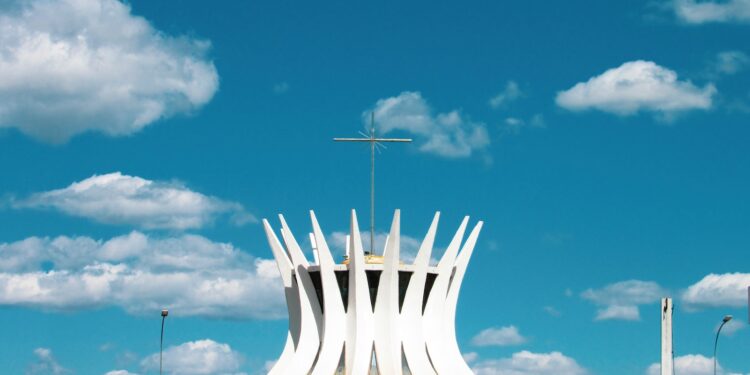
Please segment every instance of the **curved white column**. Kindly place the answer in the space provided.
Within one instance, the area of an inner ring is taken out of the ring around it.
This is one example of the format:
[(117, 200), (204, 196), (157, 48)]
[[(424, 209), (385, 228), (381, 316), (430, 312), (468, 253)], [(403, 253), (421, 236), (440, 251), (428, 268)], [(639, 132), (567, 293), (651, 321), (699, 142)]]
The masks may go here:
[(438, 374), (458, 374), (455, 364), (451, 363), (445, 356), (445, 343), (444, 338), (445, 332), (445, 327), (443, 327), (444, 317), (444, 311), (447, 293), (455, 262), (456, 257), (462, 241), (469, 218), (465, 217), (449, 245), (446, 249), (437, 267), (438, 274), (428, 298), (426, 307), (424, 312), (423, 321), (427, 347), (433, 366)]
[(402, 328), (401, 333), (404, 354), (408, 365), (413, 374), (435, 374), (434, 370), (426, 351), (426, 342), (422, 320), (424, 294), (427, 271), (431, 256), (440, 215), (438, 211), (434, 217), (429, 229), (421, 245), (413, 265), (414, 270), (410, 279), (401, 311), (400, 318)]
[(444, 348), (447, 361), (457, 367), (454, 374), (465, 374), (470, 375), (474, 373), (462, 357), (456, 336), (455, 325), (457, 303), (461, 285), (480, 232), (483, 225), (481, 220), (473, 229), (457, 258), (455, 264), (455, 269), (451, 281), (445, 303), (444, 316)]
[(285, 291), (285, 295), (289, 313), (289, 326), (286, 343), (283, 351), (280, 357), (269, 372), (269, 375), (284, 375), (287, 368), (292, 360), (299, 337), (300, 327), (299, 296), (296, 283), (293, 280), (293, 270), (291, 262), (267, 220), (263, 219), (263, 226), (279, 270)]
[(347, 325), (348, 329), (346, 343), (346, 375), (361, 375), (369, 373), (371, 366), (373, 347), (373, 314), (365, 268), (364, 253), (356, 213), (353, 209), (351, 213), (350, 236), (349, 281), (348, 290)]
[(400, 210), (396, 210), (391, 227), (390, 233), (385, 243), (383, 270), (380, 276), (374, 314), (374, 323), (377, 328), (374, 332), (374, 343), (377, 367), (380, 374), (389, 374), (398, 375), (402, 374), (401, 353), (401, 341), (399, 335), (399, 280), (400, 240)]
[(321, 283), (323, 292), (323, 330), (320, 351), (312, 375), (329, 375), (334, 374), (338, 367), (344, 346), (346, 332), (345, 327), (346, 315), (334, 269), (335, 263), (316, 218), (314, 212), (310, 211), (313, 228), (313, 232), (319, 255)]
[(320, 344), (320, 327), (322, 323), (322, 314), (313, 284), (307, 270), (309, 264), (282, 215), (278, 215), (282, 225), (281, 234), (295, 269), (294, 277), (298, 286), (300, 303), (300, 334), (294, 357), (287, 369), (287, 374), (307, 374), (312, 368), (317, 355)]

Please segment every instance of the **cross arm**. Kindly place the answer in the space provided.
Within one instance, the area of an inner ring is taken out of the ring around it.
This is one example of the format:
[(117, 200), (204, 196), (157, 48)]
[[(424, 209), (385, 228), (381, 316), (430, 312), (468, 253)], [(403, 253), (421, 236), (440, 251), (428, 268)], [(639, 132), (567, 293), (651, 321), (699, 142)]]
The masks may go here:
[(334, 141), (345, 142), (412, 142), (412, 139), (402, 138), (346, 138), (333, 138)]

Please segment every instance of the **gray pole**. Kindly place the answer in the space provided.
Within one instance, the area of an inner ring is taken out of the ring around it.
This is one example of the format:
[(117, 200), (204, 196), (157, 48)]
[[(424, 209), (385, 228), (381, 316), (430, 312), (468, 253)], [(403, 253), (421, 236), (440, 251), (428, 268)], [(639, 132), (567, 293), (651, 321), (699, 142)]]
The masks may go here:
[(374, 116), (374, 111), (371, 114), (371, 180), (371, 203), (370, 240), (370, 254), (374, 254), (375, 217), (375, 139)]
[(160, 346), (160, 367), (159, 374), (161, 375), (162, 373), (162, 366), (163, 360), (162, 356), (163, 350), (163, 345), (164, 329), (165, 319), (168, 315), (168, 310), (165, 309), (161, 311), (162, 321), (161, 325)]
[(716, 375), (717, 361), (717, 348), (719, 336), (722, 329), (724, 325), (732, 319), (732, 316), (728, 315), (723, 318), (723, 319), (722, 323), (717, 331), (714, 348), (713, 361), (713, 371), (714, 375)]

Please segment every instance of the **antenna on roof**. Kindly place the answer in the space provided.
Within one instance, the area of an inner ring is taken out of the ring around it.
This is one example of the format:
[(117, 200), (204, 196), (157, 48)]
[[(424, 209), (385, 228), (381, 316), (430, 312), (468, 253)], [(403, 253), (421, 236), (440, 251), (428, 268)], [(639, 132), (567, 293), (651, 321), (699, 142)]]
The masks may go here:
[(375, 153), (376, 147), (379, 153), (383, 147), (383, 149), (387, 148), (381, 143), (386, 142), (407, 143), (412, 141), (412, 139), (404, 138), (377, 138), (375, 132), (374, 111), (371, 115), (370, 132), (367, 134), (360, 132), (363, 138), (334, 138), (334, 141), (341, 142), (366, 142), (370, 143), (371, 153), (371, 173), (370, 220), (370, 254), (374, 254), (375, 220)]

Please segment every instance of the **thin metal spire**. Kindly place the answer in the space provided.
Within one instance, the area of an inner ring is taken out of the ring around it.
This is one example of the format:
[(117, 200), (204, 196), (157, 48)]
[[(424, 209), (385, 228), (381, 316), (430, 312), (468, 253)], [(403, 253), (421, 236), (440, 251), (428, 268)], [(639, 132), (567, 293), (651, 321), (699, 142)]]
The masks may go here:
[(364, 138), (335, 138), (332, 140), (339, 142), (369, 142), (371, 151), (371, 174), (370, 215), (370, 253), (374, 255), (375, 220), (375, 150), (378, 145), (385, 147), (384, 145), (380, 145), (381, 142), (391, 142), (402, 143), (411, 142), (413, 139), (403, 138), (377, 138), (375, 132), (374, 112), (371, 113), (371, 121), (369, 134), (360, 133)]

